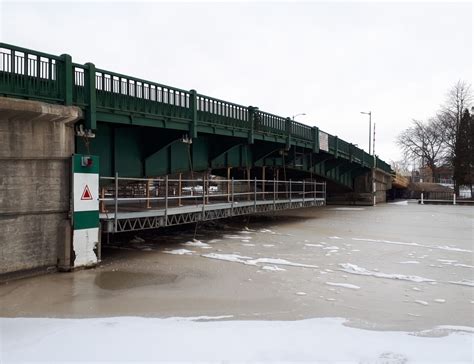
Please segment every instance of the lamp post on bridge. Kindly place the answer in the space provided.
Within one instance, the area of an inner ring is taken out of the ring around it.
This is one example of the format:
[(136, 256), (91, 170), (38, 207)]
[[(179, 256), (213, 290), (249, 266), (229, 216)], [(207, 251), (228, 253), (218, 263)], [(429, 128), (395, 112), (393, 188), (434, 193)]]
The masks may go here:
[(304, 116), (307, 114), (303, 113), (299, 113), (292, 116), (292, 118), (293, 122), (295, 119), (295, 117), (300, 116)]
[(371, 111), (367, 112), (361, 112), (361, 114), (364, 114), (369, 115), (369, 147), (368, 152), (369, 150), (369, 155), (372, 155), (371, 150), (372, 149), (371, 146), (372, 128), (371, 127), (371, 115), (372, 115)]
[(372, 124), (371, 120), (372, 112), (370, 111), (368, 112), (359, 112), (362, 114), (369, 115), (369, 155), (373, 155), (373, 162), (371, 170), (371, 176), (372, 174), (371, 180), (372, 188), (373, 206), (377, 205), (376, 204), (376, 166), (375, 145), (375, 122), (374, 125), (374, 132), (373, 139), (374, 137), (373, 145), (373, 149), (372, 146)]

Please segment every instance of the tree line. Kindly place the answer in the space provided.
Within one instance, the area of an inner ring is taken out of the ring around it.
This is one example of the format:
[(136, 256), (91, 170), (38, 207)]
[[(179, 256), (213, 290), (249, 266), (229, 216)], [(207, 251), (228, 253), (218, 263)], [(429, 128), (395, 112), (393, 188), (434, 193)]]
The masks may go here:
[(474, 181), (474, 113), (472, 108), (474, 99), (471, 85), (460, 79), (448, 92), (444, 102), (434, 116), (425, 121), (413, 120), (411, 126), (399, 134), (397, 138), (397, 144), (401, 148), (405, 163), (399, 161), (396, 167), (406, 169), (406, 161), (416, 161), (421, 162), (422, 167), (428, 167), (431, 171), (433, 177), (437, 178), (437, 170), (441, 167), (452, 167), (456, 193), (459, 193), (459, 186), (469, 185), (472, 193)]

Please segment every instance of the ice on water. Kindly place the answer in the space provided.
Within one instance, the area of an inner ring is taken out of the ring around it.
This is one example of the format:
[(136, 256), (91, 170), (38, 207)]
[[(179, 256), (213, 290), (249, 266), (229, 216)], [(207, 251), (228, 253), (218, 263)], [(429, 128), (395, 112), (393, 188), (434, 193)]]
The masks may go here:
[(360, 275), (371, 276), (379, 278), (402, 280), (410, 281), (419, 283), (422, 282), (435, 282), (435, 280), (427, 278), (417, 276), (413, 275), (393, 274), (389, 274), (380, 272), (373, 270), (372, 271), (358, 266), (354, 264), (348, 263), (340, 263), (341, 270), (348, 273)]

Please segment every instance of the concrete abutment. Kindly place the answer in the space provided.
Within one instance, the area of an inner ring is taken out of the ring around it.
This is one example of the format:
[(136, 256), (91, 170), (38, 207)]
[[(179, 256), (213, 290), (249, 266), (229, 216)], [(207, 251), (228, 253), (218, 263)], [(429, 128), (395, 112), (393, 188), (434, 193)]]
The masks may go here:
[(386, 202), (387, 191), (392, 188), (392, 175), (381, 170), (377, 169), (374, 171), (371, 170), (364, 174), (359, 176), (354, 179), (354, 190), (350, 192), (345, 192), (339, 191), (334, 194), (328, 194), (327, 200), (327, 204), (342, 205), (360, 205), (369, 206), (373, 205), (374, 196), (372, 182), (373, 184), (373, 176), (375, 183), (375, 195), (377, 204)]
[(0, 249), (0, 275), (5, 276), (14, 272), (44, 270), (51, 268), (69, 269), (71, 262), (70, 186), (71, 170), (71, 156), (74, 152), (74, 123), (83, 117), (80, 108), (49, 104), (41, 102), (0, 97)]

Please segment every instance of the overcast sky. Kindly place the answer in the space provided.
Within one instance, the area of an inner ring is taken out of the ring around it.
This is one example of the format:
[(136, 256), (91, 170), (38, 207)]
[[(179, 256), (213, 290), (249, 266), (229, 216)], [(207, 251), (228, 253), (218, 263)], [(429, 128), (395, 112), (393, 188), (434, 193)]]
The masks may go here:
[(435, 113), (449, 88), (460, 78), (472, 83), (473, 61), (473, 11), (471, 2), (454, 3), (320, 2), (232, 2), (195, 2), (191, 3), (175, 2), (111, 2), (63, 3), (0, 1), (0, 41), (55, 54), (69, 53), (77, 63), (92, 62), (98, 67), (186, 89), (195, 89), (201, 93), (241, 104), (258, 106), (262, 110), (283, 116), (306, 113), (296, 119), (368, 149), (368, 117), (359, 112), (372, 110), (377, 133), (376, 153), (387, 162), (401, 158), (395, 143), (395, 136), (410, 124), (412, 118), (426, 119)]

